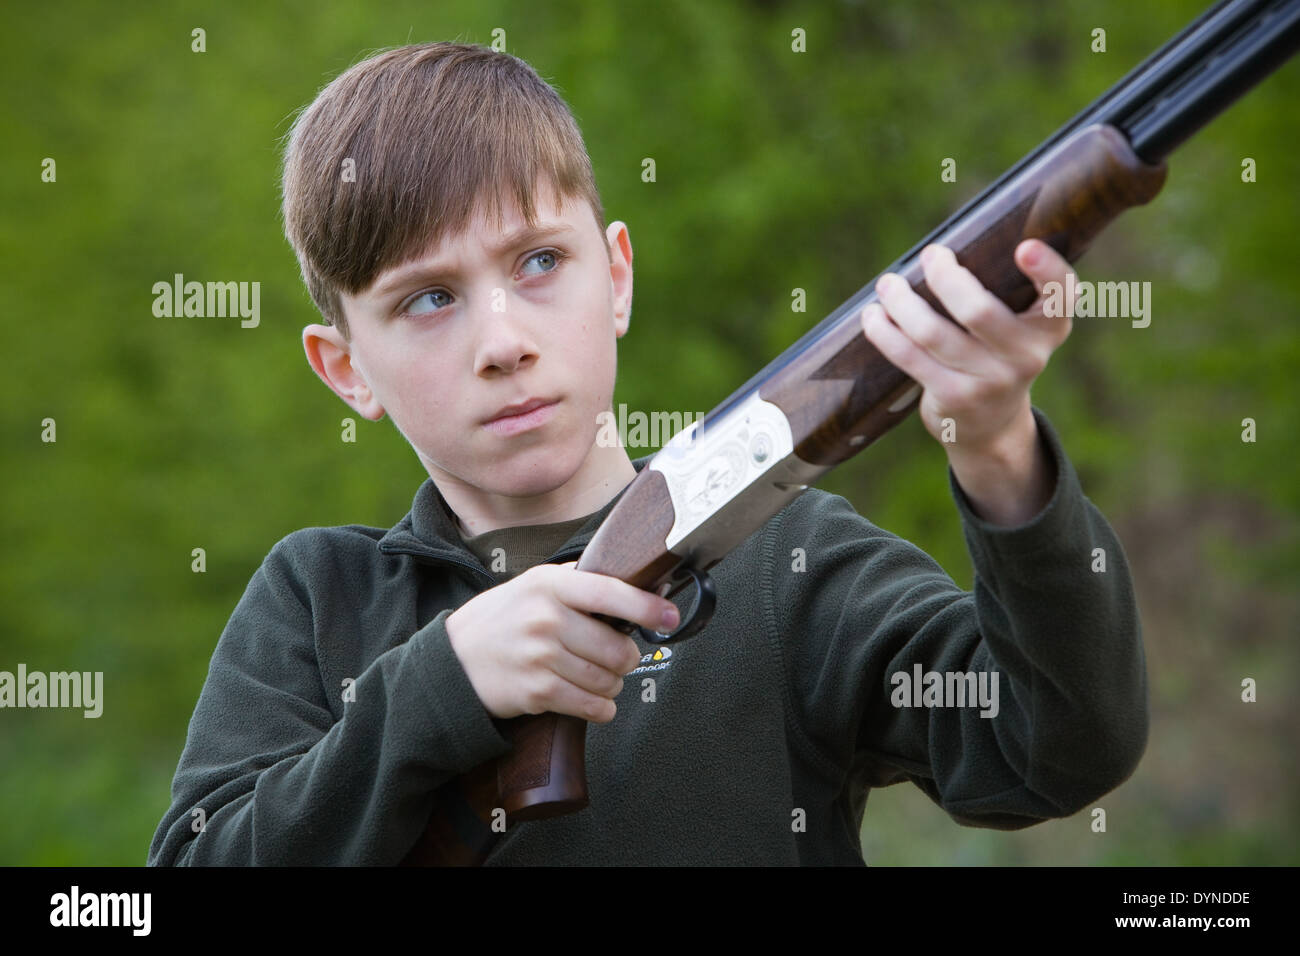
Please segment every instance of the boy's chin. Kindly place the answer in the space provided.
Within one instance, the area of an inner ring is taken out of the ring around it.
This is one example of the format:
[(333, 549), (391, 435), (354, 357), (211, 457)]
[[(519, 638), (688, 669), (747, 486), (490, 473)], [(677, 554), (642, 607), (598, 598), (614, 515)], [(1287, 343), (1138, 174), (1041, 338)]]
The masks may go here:
[(498, 467), (490, 469), (483, 477), (483, 488), (496, 494), (524, 498), (541, 496), (561, 488), (578, 473), (585, 457), (570, 450), (540, 447), (529, 452), (508, 456)]

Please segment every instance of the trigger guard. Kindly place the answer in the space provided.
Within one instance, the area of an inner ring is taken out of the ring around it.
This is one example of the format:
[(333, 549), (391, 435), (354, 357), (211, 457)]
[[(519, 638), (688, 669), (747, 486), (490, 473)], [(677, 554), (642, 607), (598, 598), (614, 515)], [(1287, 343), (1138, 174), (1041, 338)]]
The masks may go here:
[(673, 632), (667, 633), (650, 630), (642, 626), (637, 627), (642, 639), (649, 643), (662, 645), (682, 640), (699, 632), (711, 620), (716, 604), (716, 589), (713, 581), (707, 573), (691, 567), (678, 570), (685, 573), (675, 575), (673, 582), (680, 581), (683, 576), (688, 576), (694, 581), (696, 588), (696, 597), (685, 618)]

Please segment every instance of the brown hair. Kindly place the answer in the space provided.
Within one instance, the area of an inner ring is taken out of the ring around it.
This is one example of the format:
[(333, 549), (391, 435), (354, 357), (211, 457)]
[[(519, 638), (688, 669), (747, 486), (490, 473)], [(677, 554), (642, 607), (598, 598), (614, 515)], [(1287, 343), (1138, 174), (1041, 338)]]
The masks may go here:
[[(536, 226), (535, 186), (547, 182), (558, 197), (576, 197), (588, 200), (604, 240), (604, 213), (583, 139), (570, 110), (557, 93), (522, 59), (480, 45), (435, 42), (399, 47), (364, 60), (330, 82), (292, 124), (285, 153), (282, 184), (285, 233), (298, 258), (307, 288), (325, 320), (350, 337), (338, 291), (356, 294), (368, 288), (380, 274), (467, 228), (481, 203), (501, 224), (503, 192), (511, 191), (527, 224)], [(356, 181), (344, 181), (346, 159), (352, 160)]]

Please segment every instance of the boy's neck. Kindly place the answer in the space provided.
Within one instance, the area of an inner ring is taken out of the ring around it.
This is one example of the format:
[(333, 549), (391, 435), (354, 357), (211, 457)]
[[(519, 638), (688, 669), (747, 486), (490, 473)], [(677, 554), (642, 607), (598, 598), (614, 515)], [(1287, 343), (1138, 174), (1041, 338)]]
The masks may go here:
[(473, 536), (508, 527), (559, 523), (592, 514), (601, 509), (636, 477), (636, 470), (623, 446), (599, 449), (600, 454), (593, 453), (565, 484), (544, 495), (522, 498), (491, 494), (459, 481), (434, 480), (452, 512), (458, 527), (465, 536)]

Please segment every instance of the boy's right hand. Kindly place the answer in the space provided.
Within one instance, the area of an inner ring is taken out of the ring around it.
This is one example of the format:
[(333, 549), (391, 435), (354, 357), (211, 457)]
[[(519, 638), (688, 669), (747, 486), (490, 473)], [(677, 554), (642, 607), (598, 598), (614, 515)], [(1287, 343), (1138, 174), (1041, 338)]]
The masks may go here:
[[(672, 602), (611, 576), (576, 570), (576, 562), (537, 565), (470, 600), (445, 620), (449, 640), (473, 687), (489, 713), (501, 719), (552, 711), (602, 723), (612, 720), (617, 710), (613, 699), (623, 690), (622, 676), (639, 665), (641, 653), (633, 638), (590, 616), (593, 612), (635, 623), (664, 633), (678, 626), (678, 611)], [(662, 615), (671, 609), (670, 621)]]

